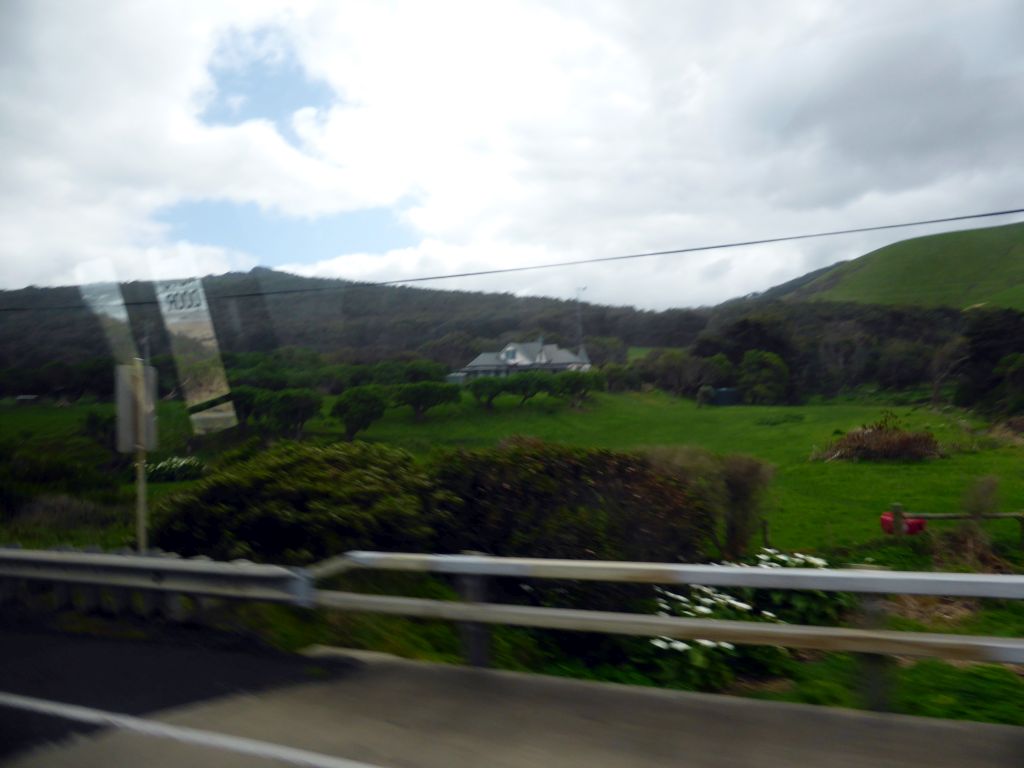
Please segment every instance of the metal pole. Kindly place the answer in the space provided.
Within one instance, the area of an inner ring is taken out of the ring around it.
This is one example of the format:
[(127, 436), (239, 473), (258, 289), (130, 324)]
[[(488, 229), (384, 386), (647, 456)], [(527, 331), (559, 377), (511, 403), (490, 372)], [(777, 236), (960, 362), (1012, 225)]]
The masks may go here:
[[(490, 667), (490, 628), (483, 624), (472, 622), (461, 622), (459, 626), (466, 661), (472, 666), (479, 667)], [(458, 589), (462, 598), (468, 602), (483, 603), (487, 602), (487, 596), (486, 577), (480, 575), (464, 574), (457, 577)], [(484, 555), (485, 553), (473, 551), (462, 551), (467, 555)]]
[(135, 357), (133, 367), (133, 385), (135, 400), (135, 417), (134, 421), (136, 494), (136, 519), (138, 550), (144, 554), (148, 547), (147, 530), (146, 447), (146, 423), (147, 413), (145, 372), (142, 359)]

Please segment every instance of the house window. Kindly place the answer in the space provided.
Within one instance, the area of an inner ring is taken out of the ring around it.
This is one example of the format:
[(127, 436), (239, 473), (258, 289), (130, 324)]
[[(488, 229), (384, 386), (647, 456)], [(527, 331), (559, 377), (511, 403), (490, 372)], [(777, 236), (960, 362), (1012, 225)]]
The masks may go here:
[(505, 350), (504, 354), (505, 360), (510, 361), (514, 360), (515, 356), (515, 352), (514, 348), (510, 348)]

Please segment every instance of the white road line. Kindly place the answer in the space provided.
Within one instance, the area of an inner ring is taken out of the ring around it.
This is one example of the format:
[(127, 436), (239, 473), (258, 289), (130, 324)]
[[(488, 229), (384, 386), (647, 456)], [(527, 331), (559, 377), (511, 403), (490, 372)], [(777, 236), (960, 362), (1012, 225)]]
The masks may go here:
[(107, 711), (4, 692), (0, 692), (0, 705), (92, 724), (117, 728), (153, 737), (162, 738), (281, 761), (294, 765), (312, 768), (381, 768), (369, 764), (263, 741), (163, 723)]

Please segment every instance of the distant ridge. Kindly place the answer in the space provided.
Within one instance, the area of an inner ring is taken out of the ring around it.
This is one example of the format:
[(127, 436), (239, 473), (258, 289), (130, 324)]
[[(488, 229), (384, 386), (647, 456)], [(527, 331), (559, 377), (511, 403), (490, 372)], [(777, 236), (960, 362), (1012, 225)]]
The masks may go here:
[(1024, 222), (1004, 226), (937, 234), (900, 241), (855, 259), (812, 272), (763, 292), (759, 298), (792, 301), (829, 301), (868, 303), (888, 305), (947, 306), (961, 309), (978, 305), (1024, 309)]

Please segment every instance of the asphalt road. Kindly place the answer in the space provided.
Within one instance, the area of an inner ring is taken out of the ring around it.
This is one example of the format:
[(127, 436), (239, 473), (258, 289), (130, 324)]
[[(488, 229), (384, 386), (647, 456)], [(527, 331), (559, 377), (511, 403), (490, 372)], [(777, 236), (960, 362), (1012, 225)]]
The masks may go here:
[(778, 768), (808, 765), (841, 768), (1017, 768), (1024, 764), (1024, 728), (894, 716), (414, 662), (387, 657), (327, 651), (328, 656), (287, 657), (239, 640), (198, 631), (170, 629), (154, 641), (62, 635), (10, 619), (0, 619), (0, 691), (142, 717), (143, 731), (110, 727), (80, 740), (66, 738), (83, 730), (67, 720), (0, 707), (0, 744), (13, 768), (106, 768), (128, 764), (155, 768), (261, 768), (284, 765), (349, 766), (353, 763), (390, 768), (452, 768), (460, 766), (503, 768), (656, 768), (676, 764), (694, 768)]
[[(0, 618), (0, 691), (138, 716), (232, 694), (250, 693), (317, 680), (332, 679), (347, 673), (356, 665), (343, 659), (317, 661), (267, 650), (253, 641), (197, 629), (169, 627), (146, 640), (59, 633), (28, 614), (13, 615), (6, 610)], [(96, 729), (73, 721), (0, 707), (0, 761), (20, 751)]]

